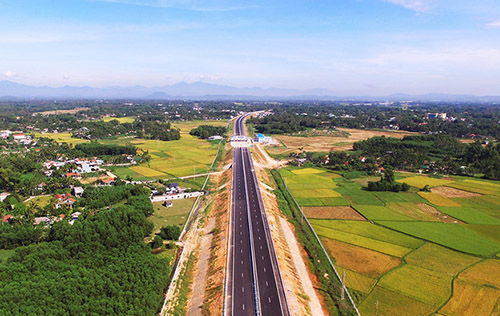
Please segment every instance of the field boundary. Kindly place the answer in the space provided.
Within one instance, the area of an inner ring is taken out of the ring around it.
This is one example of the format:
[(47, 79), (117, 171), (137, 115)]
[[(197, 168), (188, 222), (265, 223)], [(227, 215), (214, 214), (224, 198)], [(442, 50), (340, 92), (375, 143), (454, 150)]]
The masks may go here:
[[(298, 209), (302, 218), (307, 224), (309, 228), (312, 232), (316, 240), (320, 246), (325, 255), (328, 260), (330, 266), (335, 273), (339, 282), (341, 282), (341, 278), (334, 265), (331, 259), (318, 236), (307, 218), (303, 213), (302, 209), (293, 196), (289, 190), (279, 170), (276, 170), (288, 194), (292, 199), (295, 205)], [(343, 287), (351, 304), (356, 312), (358, 316), (362, 316), (358, 309), (349, 291), (346, 286), (341, 284), (341, 287)]]

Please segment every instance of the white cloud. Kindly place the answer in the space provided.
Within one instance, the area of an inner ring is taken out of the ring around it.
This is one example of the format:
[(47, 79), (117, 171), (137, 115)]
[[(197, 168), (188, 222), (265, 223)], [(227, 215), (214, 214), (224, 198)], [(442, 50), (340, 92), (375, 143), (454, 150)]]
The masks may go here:
[(4, 76), (8, 78), (12, 78), (17, 76), (17, 73), (16, 73), (12, 71), (7, 71), (3, 73)]
[(496, 20), (498, 21), (494, 21), (487, 24), (488, 27), (496, 28), (500, 28), (500, 20)]
[(402, 6), (405, 8), (418, 12), (429, 12), (432, 8), (433, 2), (435, 1), (431, 0), (383, 0), (385, 1), (393, 4)]

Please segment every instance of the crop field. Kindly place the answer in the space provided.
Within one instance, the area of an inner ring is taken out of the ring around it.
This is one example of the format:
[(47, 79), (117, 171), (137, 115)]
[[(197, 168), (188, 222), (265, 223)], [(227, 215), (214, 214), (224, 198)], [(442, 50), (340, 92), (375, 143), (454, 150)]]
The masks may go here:
[[(377, 176), (356, 178), (356, 174), (348, 174), (346, 178), (336, 176), (329, 179), (313, 168), (300, 169), (292, 167), (281, 170), (293, 194), (304, 211), (334, 262), (339, 272), (346, 271), (346, 285), (357, 292), (358, 307), (363, 315), (491, 315), (499, 312), (500, 282), (500, 182), (488, 181), (474, 178), (452, 177), (440, 179), (419, 175), (410, 176), (406, 173), (397, 174), (398, 181), (409, 183), (413, 187), (407, 192), (370, 192), (363, 189), (369, 181), (378, 180)], [(342, 207), (325, 207), (321, 198), (314, 197), (314, 189), (327, 189), (337, 192), (342, 196), (329, 198), (346, 204)], [(432, 186), (432, 192), (418, 191), (426, 185)], [(309, 195), (297, 194), (297, 190), (312, 191)]]
[(359, 307), (361, 315), (392, 315), (405, 316), (428, 315), (435, 311), (435, 307), (429, 305), (395, 291), (385, 289), (377, 285), (375, 288), (362, 303)]
[(135, 118), (136, 117), (114, 117), (106, 116), (101, 119), (105, 122), (109, 122), (113, 120), (117, 120), (120, 124), (126, 123), (130, 123), (134, 122)]
[(398, 182), (402, 183), (406, 183), (411, 186), (416, 187), (420, 189), (424, 188), (427, 184), (430, 188), (435, 187), (445, 185), (452, 183), (453, 183), (453, 181), (434, 178), (433, 178), (426, 176), (411, 176), (413, 177), (409, 177), (396, 180)]
[(473, 225), (467, 225), (467, 229), (468, 228), (484, 236), (500, 243), (500, 227), (497, 225), (475, 225), (471, 224)]
[(481, 262), (466, 270), (459, 275), (460, 280), (472, 283), (481, 284), (486, 284), (500, 289), (500, 259), (490, 259)]
[(126, 137), (122, 137), (111, 139), (105, 139), (99, 142), (107, 144), (119, 144), (121, 145), (132, 144), (137, 147), (139, 152), (149, 151), (151, 157), (149, 164), (143, 163), (139, 166), (120, 168), (114, 168), (117, 175), (121, 177), (125, 177), (129, 175), (137, 180), (145, 180), (153, 178), (175, 176), (179, 177), (202, 173), (206, 173), (217, 152), (218, 145), (202, 139), (189, 135), (190, 130), (200, 125), (204, 124), (222, 126), (227, 126), (227, 121), (188, 121), (184, 122), (174, 122), (173, 126), (181, 129), (181, 139), (172, 141), (149, 140)]
[(439, 221), (436, 217), (423, 210), (419, 207), (419, 203), (402, 202), (404, 203), (387, 203), (385, 207), (396, 213), (411, 217), (416, 220), (423, 221)]
[(327, 238), (340, 241), (354, 245), (377, 251), (386, 254), (397, 257), (402, 257), (411, 251), (412, 249), (393, 244), (386, 242), (373, 239), (361, 236), (354, 234), (331, 229), (321, 226), (314, 226), (316, 233), (321, 236)]
[(500, 194), (500, 185), (483, 180), (474, 180), (466, 179), (461, 181), (457, 181), (446, 185), (448, 186), (459, 189), (476, 193), (488, 195), (493, 194)]
[(184, 225), (184, 224), (196, 198), (190, 198), (186, 199), (173, 200), (173, 207), (164, 207), (161, 202), (153, 203), (154, 210), (154, 214), (149, 218), (154, 224), (154, 231), (157, 232), (162, 226), (173, 225)]
[(490, 256), (500, 252), (500, 244), (458, 224), (425, 222), (408, 222), (386, 221), (379, 221), (378, 223), (392, 229), (433, 242), (456, 250), (475, 255), (482, 256)]
[(294, 196), (299, 204), (303, 206), (345, 206), (350, 205), (348, 201), (342, 198), (341, 194), (333, 189), (337, 188), (337, 183), (333, 181), (339, 178), (339, 175), (328, 171), (316, 168), (294, 169), (296, 168), (287, 168), (281, 170), (282, 175), (288, 188)]
[(365, 217), (370, 220), (392, 220), (399, 221), (397, 220), (405, 221), (412, 220), (413, 218), (404, 214), (404, 212), (397, 212), (384, 206), (364, 205), (353, 205), (354, 210), (355, 209)]
[(361, 273), (369, 277), (378, 277), (388, 271), (400, 265), (402, 261), (398, 258), (394, 257), (375, 251), (326, 238), (324, 240), (324, 245), (327, 249), (337, 264), (342, 267), (347, 267), (356, 272)]
[(342, 274), (342, 271), (345, 271), (345, 283), (348, 288), (354, 289), (365, 294), (369, 294), (376, 284), (378, 279), (371, 278), (365, 275), (345, 268), (337, 265), (334, 265), (339, 273)]
[(50, 138), (60, 143), (67, 143), (73, 145), (81, 143), (89, 142), (89, 140), (76, 138), (72, 138), (70, 133), (35, 133), (35, 137), (38, 138), (42, 137), (49, 138)]
[(439, 206), (455, 206), (457, 207), (462, 206), (459, 203), (451, 199), (445, 197), (441, 195), (435, 193), (425, 192), (418, 192), (418, 194), (424, 198), (429, 202), (434, 205)]
[(331, 229), (353, 234), (401, 246), (408, 248), (417, 248), (425, 243), (420, 240), (380, 226), (368, 222), (352, 221), (324, 220), (310, 220), (311, 224), (314, 226), (320, 226)]
[(145, 177), (152, 177), (150, 178), (157, 177), (163, 177), (167, 176), (166, 174), (150, 168), (143, 166), (132, 166), (134, 167), (130, 167), (129, 169)]
[(399, 193), (391, 192), (373, 192), (374, 195), (381, 201), (386, 204), (389, 203), (403, 203), (407, 202), (408, 203), (424, 203), (427, 201), (417, 194), (413, 192), (397, 192)]
[(410, 264), (451, 276), (453, 276), (467, 267), (479, 261), (479, 258), (468, 255), (451, 250), (432, 243), (426, 243), (425, 245), (419, 248), (405, 257), (405, 261)]
[(472, 207), (437, 207), (438, 210), (462, 221), (471, 224), (487, 224), (500, 225), (500, 219), (490, 216)]
[(448, 316), (462, 315), (466, 316), (487, 315), (496, 315), (491, 313), (494, 309), (498, 299), (500, 298), (500, 290), (494, 288), (482, 286), (465, 282), (458, 280), (454, 280), (453, 296), (443, 308), (439, 312), (440, 314)]
[(292, 170), (292, 173), (296, 175), (306, 175), (315, 174), (324, 173), (324, 171), (316, 168), (303, 168), (305, 169), (300, 169)]
[(437, 308), (441, 306), (450, 296), (453, 277), (451, 276), (409, 264), (407, 264), (384, 275), (379, 281), (377, 285), (387, 289), (392, 290)]
[(335, 207), (304, 207), (303, 210), (307, 218), (326, 219), (333, 219), (356, 220), (365, 220), (365, 218), (349, 206), (339, 206)]

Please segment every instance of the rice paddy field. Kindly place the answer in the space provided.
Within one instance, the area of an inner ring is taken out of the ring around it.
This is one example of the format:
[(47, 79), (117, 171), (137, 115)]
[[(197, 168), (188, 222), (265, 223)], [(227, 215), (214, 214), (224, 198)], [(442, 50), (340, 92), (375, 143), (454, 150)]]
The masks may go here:
[(35, 133), (35, 137), (38, 138), (42, 137), (54, 139), (57, 142), (63, 143), (64, 142), (73, 145), (86, 142), (89, 142), (89, 140), (82, 139), (76, 138), (72, 138), (70, 133)]
[(206, 173), (214, 158), (217, 152), (218, 144), (189, 135), (189, 132), (194, 128), (200, 125), (206, 125), (227, 126), (227, 121), (187, 121), (172, 124), (175, 128), (180, 128), (181, 134), (181, 139), (172, 141), (149, 140), (132, 138), (127, 138), (107, 139), (100, 141), (104, 143), (133, 144), (142, 152), (148, 151), (151, 157), (149, 162), (142, 163), (138, 166), (114, 168), (113, 172), (117, 175), (123, 178), (129, 176), (136, 180), (146, 180), (159, 178), (180, 177)]
[[(280, 169), (290, 191), (308, 218), (340, 273), (346, 272), (346, 284), (354, 298), (362, 315), (496, 315), (500, 313), (500, 182), (490, 181), (477, 178), (454, 177), (438, 178), (406, 173), (396, 173), (397, 182), (410, 184), (411, 188), (408, 192), (371, 192), (363, 190), (368, 181), (377, 180), (371, 177), (347, 179), (327, 169), (288, 167)], [(431, 187), (431, 192), (420, 191), (426, 186)], [(331, 196), (330, 190), (340, 195)]]

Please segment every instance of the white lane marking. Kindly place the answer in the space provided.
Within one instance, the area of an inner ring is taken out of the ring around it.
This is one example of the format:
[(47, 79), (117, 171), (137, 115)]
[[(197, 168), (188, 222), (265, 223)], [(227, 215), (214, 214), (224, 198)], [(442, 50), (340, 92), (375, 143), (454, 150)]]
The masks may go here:
[(267, 280), (266, 282), (266, 286), (269, 286), (269, 284)]

